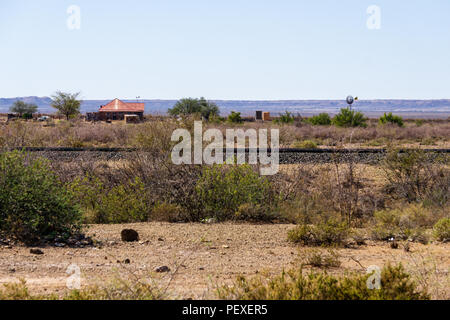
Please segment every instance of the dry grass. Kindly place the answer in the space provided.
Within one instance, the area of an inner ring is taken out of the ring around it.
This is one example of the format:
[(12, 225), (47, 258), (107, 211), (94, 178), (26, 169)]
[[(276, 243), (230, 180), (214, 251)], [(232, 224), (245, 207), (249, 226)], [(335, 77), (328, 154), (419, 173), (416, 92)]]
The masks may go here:
[[(279, 275), (282, 271), (298, 267), (301, 259), (310, 254), (310, 248), (293, 246), (288, 242), (285, 236), (294, 225), (258, 225), (226, 223), (222, 224), (175, 224), (154, 222), (126, 225), (94, 225), (90, 227), (89, 233), (104, 244), (97, 248), (43, 248), (44, 255), (40, 256), (31, 255), (27, 247), (15, 246), (10, 249), (4, 247), (0, 248), (0, 282), (5, 283), (15, 281), (21, 278), (25, 279), (30, 290), (34, 294), (54, 293), (62, 296), (67, 290), (65, 286), (67, 277), (66, 270), (70, 264), (75, 263), (81, 267), (82, 289), (96, 284), (108, 283), (118, 277), (124, 280), (134, 281), (136, 276), (140, 279), (154, 279), (162, 288), (166, 288), (170, 277), (171, 281), (167, 291), (171, 298), (214, 298), (213, 287), (217, 284), (230, 284), (239, 274), (249, 277), (266, 272), (270, 275)], [(368, 241), (366, 245), (355, 249), (345, 248), (334, 249), (341, 263), (339, 267), (329, 268), (327, 272), (334, 275), (343, 275), (348, 272), (366, 273), (366, 268), (372, 265), (382, 267), (389, 262), (395, 264), (402, 262), (408, 272), (413, 274), (415, 280), (426, 286), (434, 299), (450, 299), (448, 288), (450, 261), (449, 255), (450, 243), (435, 243), (426, 245), (411, 243), (409, 253), (401, 248), (395, 250), (390, 248), (389, 243)], [(124, 243), (120, 241), (120, 231), (124, 228), (134, 228), (140, 233), (141, 243)], [(173, 272), (178, 269), (176, 274), (157, 275), (152, 272), (155, 268), (164, 265), (169, 266)], [(124, 259), (130, 259), (130, 264), (123, 264)]]
[[(126, 124), (122, 122), (106, 123), (88, 123), (80, 120), (74, 121), (55, 121), (51, 124), (27, 121), (17, 121), (0, 124), (0, 146), (6, 147), (29, 146), (101, 147), (124, 147), (139, 146), (142, 142), (141, 137), (160, 133), (165, 140), (170, 141), (170, 136), (173, 130), (178, 127), (192, 128), (193, 119), (188, 119), (178, 122), (168, 118), (162, 119), (154, 119), (143, 124)], [(235, 127), (246, 129), (275, 128), (280, 128), (280, 146), (289, 147), (299, 142), (307, 140), (321, 147), (327, 146), (366, 147), (384, 147), (390, 144), (399, 146), (439, 147), (444, 148), (450, 146), (450, 121), (442, 121), (440, 122), (427, 122), (419, 126), (412, 122), (407, 122), (404, 128), (395, 126), (372, 123), (366, 128), (339, 128), (332, 126), (313, 126), (303, 123), (279, 126), (270, 122), (260, 123), (247, 123), (236, 125), (222, 123), (216, 124), (204, 124), (204, 130), (213, 127), (225, 132), (226, 128)]]

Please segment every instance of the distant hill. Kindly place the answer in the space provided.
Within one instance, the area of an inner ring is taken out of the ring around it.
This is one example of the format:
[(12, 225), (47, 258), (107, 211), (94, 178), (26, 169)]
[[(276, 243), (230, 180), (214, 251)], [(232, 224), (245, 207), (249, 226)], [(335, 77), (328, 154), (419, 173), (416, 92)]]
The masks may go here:
[[(242, 113), (242, 115), (253, 115), (256, 110), (270, 111), (274, 116), (287, 111), (304, 116), (309, 116), (323, 112), (334, 114), (338, 112), (340, 108), (347, 106), (344, 100), (276, 100), (272, 101), (266, 100), (214, 100), (220, 108), (222, 115), (226, 115), (233, 111), (237, 111)], [(419, 118), (423, 117), (440, 118), (446, 118), (450, 117), (450, 99), (444, 100), (362, 100), (358, 101), (354, 104), (354, 108), (363, 112), (368, 116), (378, 116), (386, 112), (392, 112), (406, 117)], [(0, 98), (0, 113), (7, 113), (11, 105), (17, 100), (22, 100), (28, 103), (35, 103), (39, 108), (39, 112), (44, 113), (52, 113), (56, 111), (50, 105), (52, 100), (48, 97), (32, 97), (4, 98)], [(175, 104), (177, 100), (139, 100), (139, 102), (145, 102), (145, 114), (166, 114), (167, 110)], [(83, 113), (97, 111), (100, 106), (106, 104), (111, 100), (84, 100), (80, 109)], [(136, 100), (123, 100), (126, 102), (136, 102)]]

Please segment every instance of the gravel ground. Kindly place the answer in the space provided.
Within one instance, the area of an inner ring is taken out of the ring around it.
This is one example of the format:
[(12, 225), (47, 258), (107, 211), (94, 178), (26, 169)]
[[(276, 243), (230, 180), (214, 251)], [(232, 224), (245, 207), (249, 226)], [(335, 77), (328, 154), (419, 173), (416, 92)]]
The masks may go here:
[[(351, 162), (366, 164), (375, 164), (380, 162), (385, 157), (385, 153), (372, 149), (365, 149), (349, 151), (344, 153), (335, 153), (325, 150), (317, 150), (286, 152), (279, 152), (280, 164), (318, 163), (329, 163), (337, 159), (341, 162)], [(32, 151), (35, 156), (41, 156), (53, 161), (96, 161), (115, 161), (129, 158), (128, 157), (134, 153), (132, 152), (116, 150), (110, 151), (106, 150), (100, 151), (93, 150), (89, 151), (68, 151), (43, 150), (39, 151)], [(448, 163), (450, 161), (450, 152), (442, 153), (434, 153), (429, 153), (431, 162), (437, 157), (446, 157)]]
[[(63, 248), (47, 247), (41, 248), (43, 255), (30, 254), (30, 248), (22, 246), (0, 246), (0, 284), (25, 279), (32, 292), (47, 293), (63, 293), (66, 289), (67, 271), (68, 265), (75, 264), (80, 266), (83, 286), (96, 283), (106, 283), (116, 276), (132, 279), (136, 276), (146, 278), (151, 276), (164, 289), (170, 281), (168, 288), (172, 298), (213, 298), (215, 285), (228, 283), (239, 274), (250, 276), (266, 271), (272, 274), (278, 274), (284, 269), (288, 269), (296, 266), (309, 249), (291, 244), (286, 239), (287, 232), (294, 225), (272, 224), (262, 225), (240, 224), (174, 224), (154, 222), (122, 225), (96, 225), (90, 227), (88, 233), (103, 244), (92, 248)], [(419, 244), (411, 244), (411, 252), (391, 249), (387, 243), (370, 243), (354, 249), (339, 249), (342, 263), (342, 267), (329, 270), (330, 273), (342, 274), (348, 271), (365, 272), (364, 268), (373, 265), (382, 266), (389, 262), (401, 262), (412, 272), (427, 275), (435, 297), (450, 299), (449, 289), (450, 244), (431, 244), (426, 246)], [(125, 243), (120, 240), (120, 233), (123, 228), (133, 228), (140, 233), (140, 242)], [(166, 265), (172, 270), (168, 273), (154, 273), (155, 268)], [(125, 264), (126, 258), (131, 263)]]

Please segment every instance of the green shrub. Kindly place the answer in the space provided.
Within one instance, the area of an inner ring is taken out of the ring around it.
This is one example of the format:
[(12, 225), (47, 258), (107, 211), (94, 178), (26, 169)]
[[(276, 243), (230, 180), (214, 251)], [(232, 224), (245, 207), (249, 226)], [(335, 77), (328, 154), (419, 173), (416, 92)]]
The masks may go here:
[(395, 266), (388, 265), (381, 270), (380, 289), (369, 289), (367, 284), (368, 280), (371, 275), (363, 275), (351, 274), (344, 277), (338, 277), (330, 275), (325, 272), (319, 273), (312, 272), (307, 274), (301, 269), (284, 272), (279, 276), (271, 278), (260, 276), (250, 279), (240, 276), (232, 286), (225, 286), (218, 288), (217, 294), (220, 299), (235, 300), (429, 300), (430, 297), (427, 292), (420, 290), (415, 282), (411, 280), (411, 276), (405, 272), (401, 265)]
[(143, 222), (147, 221), (150, 215), (151, 207), (145, 187), (141, 180), (138, 177), (131, 181), (108, 188), (105, 185), (98, 177), (89, 177), (76, 178), (69, 186), (76, 198), (87, 213), (85, 216), (86, 222), (93, 223), (120, 223)]
[(341, 263), (339, 254), (336, 250), (328, 249), (326, 253), (322, 250), (314, 248), (305, 253), (303, 259), (303, 265), (308, 265), (313, 267), (322, 268), (335, 268), (340, 267)]
[(433, 234), (437, 240), (446, 242), (450, 240), (450, 218), (443, 218), (437, 222), (434, 226), (433, 230)]
[[(198, 199), (204, 208), (203, 211), (205, 217), (215, 218), (219, 221), (239, 219), (243, 217), (243, 212), (249, 210), (249, 208), (239, 210), (240, 206), (246, 204), (250, 206), (255, 206), (250, 210), (257, 211), (264, 208), (267, 212), (270, 202), (273, 202), (269, 194), (271, 190), (269, 181), (264, 177), (261, 176), (248, 165), (238, 165), (229, 167), (222, 165), (215, 165), (204, 168), (202, 175), (197, 183), (196, 188)], [(260, 209), (256, 206), (261, 206)]]
[(11, 300), (19, 300), (23, 301), (30, 300), (54, 300), (58, 297), (54, 295), (43, 296), (39, 295), (32, 295), (29, 291), (27, 286), (25, 280), (21, 279), (19, 283), (4, 283), (0, 289), (0, 301)]
[(415, 119), (415, 123), (417, 127), (419, 127), (423, 125), (424, 125), (425, 121), (421, 119), (417, 119), (416, 121)]
[(168, 298), (168, 294), (164, 288), (153, 280), (149, 282), (143, 281), (138, 278), (131, 280), (123, 279), (118, 276), (117, 277), (105, 284), (100, 286), (98, 285), (89, 286), (80, 290), (72, 290), (64, 295), (61, 299), (66, 300), (132, 300), (163, 300)]
[(64, 293), (61, 297), (56, 294), (43, 294), (37, 295), (30, 293), (25, 280), (20, 280), (20, 282), (10, 283), (4, 283), (0, 289), (0, 300), (85, 300), (160, 300), (167, 299), (168, 295), (164, 289), (159, 284), (152, 282), (149, 284), (137, 279), (131, 281), (117, 277), (101, 286), (97, 285), (93, 285), (79, 290), (71, 290)]
[(230, 115), (228, 117), (228, 122), (233, 123), (242, 123), (243, 121), (241, 117), (241, 113), (240, 112), (236, 112), (232, 111)]
[(300, 243), (304, 245), (323, 246), (342, 245), (349, 235), (350, 232), (346, 223), (340, 222), (334, 219), (330, 219), (325, 222), (322, 222), (315, 225), (308, 225), (304, 224), (296, 227), (288, 232), (288, 240), (295, 243)]
[(374, 213), (374, 217), (376, 224), (372, 230), (373, 237), (378, 240), (386, 240), (392, 237), (405, 240), (408, 239), (415, 241), (426, 243), (428, 240), (425, 231), (427, 227), (431, 227), (435, 222), (438, 217), (433, 211), (417, 204), (412, 204), (404, 208), (378, 211)]
[(280, 117), (279, 118), (274, 120), (273, 122), (279, 124), (290, 124), (294, 122), (295, 120), (295, 119), (291, 112), (285, 111), (285, 113), (280, 115)]
[(291, 147), (293, 148), (306, 149), (315, 149), (318, 147), (317, 145), (314, 141), (310, 140), (305, 140), (303, 141), (297, 141), (293, 143)]
[(313, 125), (331, 125), (332, 121), (328, 113), (321, 113), (320, 114), (313, 116), (306, 121)]
[(399, 127), (403, 127), (404, 124), (403, 121), (402, 117), (394, 115), (391, 112), (387, 114), (385, 112), (383, 116), (379, 118), (379, 123), (383, 125), (386, 124), (395, 124), (399, 126)]
[(81, 214), (78, 208), (74, 205), (70, 194), (57, 178), (46, 160), (29, 158), (25, 153), (15, 151), (15, 152), (0, 153), (0, 232), (6, 235), (27, 243), (34, 243), (43, 239), (51, 240), (57, 237), (67, 237), (80, 231), (81, 221)]
[(361, 112), (358, 112), (349, 108), (343, 108), (339, 111), (341, 112), (335, 116), (332, 121), (333, 124), (339, 127), (367, 127), (366, 123), (367, 119)]

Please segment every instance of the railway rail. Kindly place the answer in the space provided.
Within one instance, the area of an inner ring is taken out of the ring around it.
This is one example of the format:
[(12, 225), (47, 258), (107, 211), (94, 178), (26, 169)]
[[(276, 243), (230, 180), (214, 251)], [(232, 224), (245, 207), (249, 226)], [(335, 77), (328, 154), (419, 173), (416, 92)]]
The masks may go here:
[[(387, 150), (378, 148), (356, 149), (321, 148), (313, 149), (305, 149), (279, 148), (279, 154), (280, 164), (315, 163), (328, 163), (337, 160), (346, 162), (349, 161), (360, 163), (376, 163), (382, 160), (387, 154)], [(12, 148), (16, 150), (23, 150), (49, 159), (53, 161), (71, 161), (96, 160), (111, 161), (125, 159), (132, 157), (133, 153), (146, 151), (134, 148), (79, 148), (57, 147), (26, 147), (22, 148)], [(450, 163), (450, 149), (422, 149), (432, 160), (439, 157)], [(247, 156), (251, 152), (257, 152), (257, 149), (234, 149), (233, 152), (244, 152)], [(398, 153), (406, 153), (409, 149), (399, 149)], [(270, 156), (273, 150), (267, 150)], [(223, 149), (225, 156), (227, 149)]]

